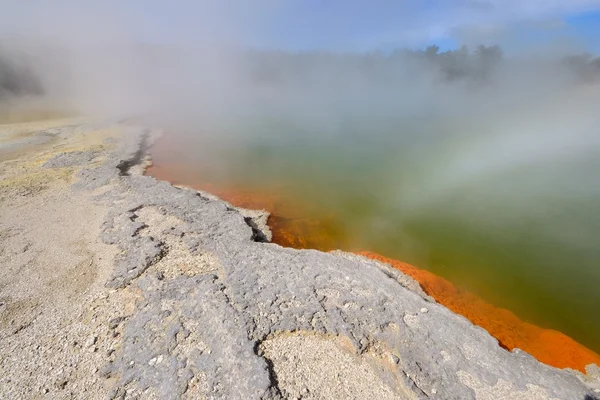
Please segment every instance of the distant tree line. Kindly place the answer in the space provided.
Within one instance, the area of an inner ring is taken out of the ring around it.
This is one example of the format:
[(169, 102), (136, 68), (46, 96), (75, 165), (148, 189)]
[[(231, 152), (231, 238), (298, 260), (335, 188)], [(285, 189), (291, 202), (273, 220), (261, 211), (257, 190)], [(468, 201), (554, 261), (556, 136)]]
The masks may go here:
[(585, 54), (568, 56), (563, 58), (563, 62), (566, 67), (573, 72), (581, 79), (585, 82), (600, 81), (600, 57), (594, 57), (590, 54)]
[[(292, 80), (304, 77), (310, 77), (313, 72), (317, 71), (330, 73), (334, 76), (341, 72), (353, 71), (368, 79), (381, 80), (386, 84), (386, 78), (392, 78), (401, 71), (416, 77), (429, 72), (437, 73), (440, 80), (446, 82), (467, 81), (484, 83), (493, 76), (498, 67), (506, 61), (503, 50), (497, 45), (490, 46), (480, 45), (472, 49), (463, 46), (455, 50), (441, 51), (438, 45), (433, 45), (421, 50), (397, 50), (390, 53), (375, 52), (363, 54), (350, 54), (323, 52), (292, 53), (281, 51), (258, 51), (249, 53), (253, 78), (271, 82)], [(556, 68), (562, 68), (577, 81), (582, 82), (600, 81), (600, 57), (595, 58), (588, 54), (556, 57), (554, 64), (545, 66)]]
[[(495, 71), (506, 61), (503, 51), (499, 46), (487, 46), (481, 45), (471, 48), (464, 46), (454, 50), (440, 51), (439, 46), (433, 45), (421, 50), (398, 50), (387, 53), (378, 52), (364, 53), (338, 53), (318, 51), (299, 53), (280, 51), (263, 51), (253, 50), (246, 53), (247, 62), (242, 70), (251, 80), (260, 84), (297, 83), (301, 84), (308, 79), (323, 80), (322, 84), (327, 84), (336, 80), (340, 84), (357, 77), (363, 82), (388, 85), (398, 79), (403, 79), (399, 75), (403, 74), (411, 79), (433, 73), (439, 81), (449, 83), (462, 81), (483, 84), (494, 76)], [(6, 51), (0, 45), (0, 100), (10, 97), (43, 94), (44, 90), (41, 81), (24, 57), (15, 57), (15, 53)], [(579, 54), (556, 59), (552, 64), (540, 64), (553, 68), (563, 68), (567, 73), (572, 75), (574, 81), (583, 83), (600, 82), (600, 57), (595, 57), (589, 54)], [(160, 58), (171, 51), (157, 46), (141, 50), (132, 47), (132, 53), (140, 52), (140, 57), (148, 56), (148, 52)]]
[(423, 52), (412, 52), (411, 57), (425, 58), (428, 63), (435, 64), (446, 80), (451, 81), (468, 78), (479, 80), (486, 80), (493, 71), (496, 66), (502, 62), (503, 58), (503, 52), (498, 45), (489, 46), (478, 45), (472, 53), (467, 46), (463, 46), (459, 49), (440, 52), (440, 48), (436, 45), (427, 47)]

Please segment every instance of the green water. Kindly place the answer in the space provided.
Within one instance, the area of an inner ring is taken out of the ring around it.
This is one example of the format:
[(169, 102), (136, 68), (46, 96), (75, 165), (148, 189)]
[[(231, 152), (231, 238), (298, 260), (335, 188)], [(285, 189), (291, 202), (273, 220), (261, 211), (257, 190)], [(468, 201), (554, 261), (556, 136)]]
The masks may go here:
[(600, 168), (600, 159), (593, 146), (578, 146), (572, 151), (551, 151), (544, 147), (537, 153), (535, 141), (529, 151), (521, 152), (520, 137), (515, 140), (481, 132), (483, 124), (467, 124), (453, 120), (431, 121), (426, 119), (397, 121), (353, 121), (324, 132), (281, 121), (267, 119), (224, 129), (219, 140), (201, 135), (172, 137), (167, 149), (155, 152), (157, 164), (175, 160), (200, 170), (211, 180), (256, 188), (277, 187), (289, 197), (309, 205), (315, 218), (334, 215), (340, 247), (369, 250), (428, 269), (477, 294), (495, 305), (509, 309), (523, 319), (543, 327), (557, 329), (594, 350), (600, 352)]

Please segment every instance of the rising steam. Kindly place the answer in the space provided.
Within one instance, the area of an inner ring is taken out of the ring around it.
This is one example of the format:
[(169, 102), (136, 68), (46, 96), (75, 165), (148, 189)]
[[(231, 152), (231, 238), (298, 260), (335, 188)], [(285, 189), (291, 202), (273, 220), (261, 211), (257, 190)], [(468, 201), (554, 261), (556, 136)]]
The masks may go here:
[[(421, 50), (402, 49), (384, 52), (282, 51), (252, 47), (244, 40), (256, 33), (268, 13), (242, 7), (227, 9), (218, 2), (181, 3), (161, 10), (151, 1), (147, 7), (165, 12), (165, 18), (182, 22), (164, 27), (127, 12), (114, 1), (92, 7), (65, 1), (49, 6), (39, 2), (10, 6), (0, 20), (4, 30), (0, 58), (0, 108), (8, 100), (38, 96), (48, 105), (75, 113), (105, 116), (137, 116), (166, 129), (185, 146), (179, 149), (178, 161), (216, 172), (221, 180), (275, 182), (325, 210), (340, 215), (352, 237), (347, 246), (371, 249), (435, 269), (474, 288), (485, 278), (496, 283), (496, 293), (484, 293), (496, 301), (572, 334), (598, 350), (599, 318), (586, 324), (571, 312), (574, 308), (593, 316), (600, 301), (600, 252), (600, 131), (600, 58), (561, 47), (517, 53), (490, 45), (443, 51), (434, 46)], [(511, 300), (498, 294), (503, 290), (512, 292)]]

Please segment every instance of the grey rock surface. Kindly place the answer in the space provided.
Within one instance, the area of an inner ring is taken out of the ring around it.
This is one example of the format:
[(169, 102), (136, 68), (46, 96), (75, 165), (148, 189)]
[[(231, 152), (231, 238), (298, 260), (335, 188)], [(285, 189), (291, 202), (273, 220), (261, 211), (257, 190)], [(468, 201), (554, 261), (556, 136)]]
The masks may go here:
[[(283, 373), (279, 359), (277, 368), (262, 347), (271, 340), (285, 341), (290, 332), (311, 334), (330, 344), (329, 337), (348, 342), (348, 352), (363, 362), (368, 358), (381, 384), (401, 398), (478, 399), (516, 398), (531, 399), (593, 399), (594, 393), (575, 374), (543, 365), (524, 352), (507, 352), (485, 331), (428, 298), (411, 279), (379, 263), (349, 254), (290, 249), (257, 241), (256, 228), (243, 214), (222, 201), (133, 172), (124, 177), (115, 166), (135, 157), (149, 133), (141, 129), (129, 129), (119, 152), (110, 155), (104, 165), (81, 173), (78, 189), (96, 188), (99, 182), (118, 181), (109, 190), (96, 197), (97, 201), (113, 205), (102, 228), (104, 241), (121, 248), (109, 286), (119, 288), (134, 285), (141, 297), (123, 333), (123, 346), (105, 373), (119, 378), (113, 395), (153, 393), (161, 398), (177, 398), (193, 392), (207, 398), (269, 398), (288, 397), (295, 390), (281, 385), (277, 375)], [(165, 279), (166, 261), (171, 250), (183, 254), (194, 263), (212, 263), (214, 268), (199, 268), (196, 273), (179, 272)], [(288, 365), (299, 367), (309, 360), (288, 359)], [(304, 396), (318, 398), (319, 394), (308, 391)]]
[(92, 160), (100, 155), (100, 151), (75, 151), (69, 152), (61, 153), (53, 157), (45, 163), (43, 165), (44, 168), (61, 168), (77, 166), (83, 166), (89, 164)]
[[(38, 397), (63, 398), (188, 399), (374, 398), (417, 399), (596, 399), (600, 388), (598, 368), (590, 365), (588, 375), (548, 367), (522, 351), (507, 352), (485, 331), (433, 301), (414, 280), (387, 265), (349, 253), (288, 249), (270, 243), (266, 212), (239, 209), (206, 193), (179, 187), (143, 175), (147, 149), (161, 132), (140, 127), (122, 125), (118, 136), (95, 135), (105, 148), (96, 154), (89, 148), (49, 155), (44, 162), (31, 162), (31, 177), (13, 179), (1, 199), (14, 210), (9, 218), (0, 218), (0, 234), (10, 272), (42, 264), (45, 278), (56, 273), (62, 264), (45, 262), (49, 253), (57, 260), (65, 254), (74, 259), (60, 277), (53, 280), (43, 297), (25, 301), (35, 280), (23, 278), (22, 291), (11, 277), (0, 289), (13, 297), (0, 297), (0, 312), (12, 308), (6, 330), (0, 317), (0, 368), (0, 397), (22, 398), (33, 383), (26, 375), (35, 375)], [(82, 136), (111, 124), (80, 124), (51, 130), (56, 137)], [(46, 237), (44, 246), (34, 240), (40, 235), (38, 222), (49, 209), (56, 215), (50, 226), (56, 231), (41, 230)], [(77, 270), (80, 284), (72, 295), (63, 298)], [(62, 181), (63, 171), (77, 171), (75, 181)], [(48, 177), (63, 182), (60, 191), (48, 184)], [(38, 304), (55, 295), (58, 306)], [(86, 251), (68, 247), (76, 239)], [(16, 196), (25, 193), (29, 202), (24, 206)], [(24, 226), (21, 213), (26, 211), (29, 222)], [(17, 317), (22, 309), (28, 310), (22, 321)], [(46, 165), (40, 178), (36, 165)], [(59, 224), (72, 214), (78, 217)], [(22, 245), (24, 237), (34, 245)]]

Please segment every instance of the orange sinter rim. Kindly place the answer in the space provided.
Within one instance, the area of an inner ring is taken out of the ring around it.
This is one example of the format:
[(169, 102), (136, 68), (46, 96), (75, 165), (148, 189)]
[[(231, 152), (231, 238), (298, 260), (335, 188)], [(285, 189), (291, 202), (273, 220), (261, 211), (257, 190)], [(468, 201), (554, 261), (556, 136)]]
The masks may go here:
[[(432, 273), (402, 262), (371, 252), (361, 251), (356, 253), (388, 264), (410, 276), (418, 282), (426, 293), (454, 312), (465, 317), (474, 324), (485, 329), (498, 340), (500, 345), (507, 350), (522, 349), (543, 363), (559, 368), (570, 368), (585, 372), (585, 366), (594, 363), (600, 366), (600, 355), (582, 345), (561, 332), (549, 329), (545, 329), (521, 320), (509, 310), (493, 306), (477, 296), (458, 287), (447, 280)], [(273, 233), (273, 242), (286, 247), (299, 248), (312, 248), (328, 252), (339, 247), (339, 243), (333, 236), (330, 229), (331, 225), (326, 218), (314, 219), (297, 216), (293, 206), (285, 203), (276, 193), (244, 188), (233, 188), (204, 182), (184, 165), (164, 165), (152, 166), (146, 171), (148, 175), (177, 184), (178, 177), (191, 187), (209, 192), (239, 207), (254, 209), (265, 209), (272, 213), (268, 223)]]

